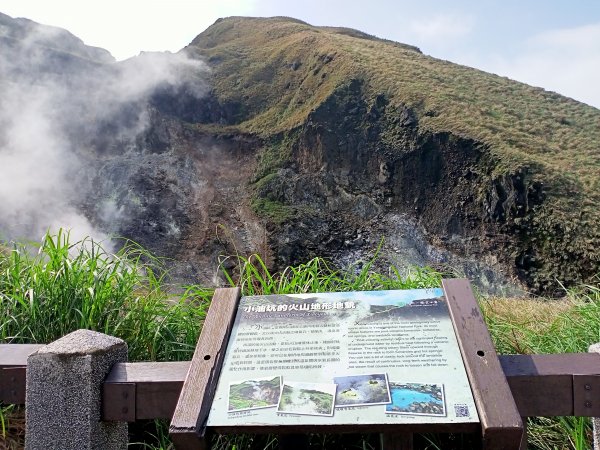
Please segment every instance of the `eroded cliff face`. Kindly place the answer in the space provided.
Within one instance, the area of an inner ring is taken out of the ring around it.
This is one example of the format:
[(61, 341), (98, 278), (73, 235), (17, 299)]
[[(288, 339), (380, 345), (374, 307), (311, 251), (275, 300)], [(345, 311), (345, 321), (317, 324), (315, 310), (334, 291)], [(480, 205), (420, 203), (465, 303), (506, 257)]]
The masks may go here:
[(248, 255), (264, 247), (265, 224), (251, 211), (248, 188), (255, 165), (254, 150), (258, 145), (254, 138), (237, 134), (215, 136), (198, 132), (186, 121), (188, 117), (180, 112), (173, 113), (173, 99), (162, 98), (149, 107), (150, 122), (145, 131), (126, 147), (128, 151), (110, 152), (116, 143), (110, 139), (95, 148), (96, 154), (91, 163), (95, 169), (85, 190), (90, 193), (85, 202), (87, 213), (100, 228), (111, 234), (131, 239), (165, 259), (171, 278), (180, 282), (212, 284), (219, 283), (217, 272), (223, 257), (238, 253)]
[(527, 218), (544, 199), (543, 186), (528, 179), (527, 173), (520, 172), (513, 175), (494, 178), (495, 164), (486, 148), (476, 142), (447, 133), (421, 132), (416, 115), (409, 109), (390, 108), (385, 96), (381, 94), (369, 99), (360, 80), (355, 80), (338, 90), (310, 115), (306, 124), (280, 139), (280, 145), (288, 148), (279, 168), (264, 176), (257, 184), (256, 196), (290, 208), (290, 218), (271, 228), (270, 245), (276, 255), (275, 262), (279, 267), (298, 263), (316, 255), (325, 255), (341, 263), (368, 257), (383, 239), (382, 254), (384, 262), (402, 265), (432, 264), (472, 276), (481, 286), (493, 291), (511, 290), (520, 284), (529, 285), (532, 266), (515, 220)]
[[(520, 185), (513, 179), (490, 183), (489, 193), (476, 191), (482, 178), (491, 179), (486, 169), (487, 150), (474, 142), (447, 134), (421, 133), (415, 114), (409, 108), (391, 108), (382, 93), (369, 100), (361, 81), (355, 80), (340, 88), (307, 118), (305, 125), (269, 140), (236, 132), (223, 132), (223, 125), (235, 124), (235, 111), (223, 105), (211, 94), (195, 103), (178, 91), (162, 91), (145, 106), (150, 125), (131, 142), (115, 142), (115, 133), (102, 133), (94, 139), (94, 176), (89, 179), (88, 215), (104, 230), (133, 239), (158, 254), (169, 258), (174, 278), (191, 282), (219, 283), (218, 265), (228, 255), (258, 253), (276, 271), (319, 255), (328, 258), (341, 267), (366, 263), (380, 247), (379, 268), (394, 264), (401, 269), (411, 265), (430, 265), (468, 275), (484, 289), (494, 292), (514, 292), (519, 286), (508, 260), (497, 257), (510, 249), (510, 239), (498, 239), (498, 223), (511, 214), (526, 214)], [(117, 124), (106, 123), (104, 129), (114, 129), (129, 119), (119, 114)], [(235, 258), (225, 263), (228, 270), (235, 269)]]
[[(220, 283), (218, 266), (227, 255), (258, 253), (276, 271), (319, 255), (328, 258), (341, 267), (364, 264), (379, 250), (378, 268), (428, 265), (467, 276), (488, 292), (516, 293), (521, 288), (536, 288), (531, 281), (537, 265), (532, 248), (522, 245), (529, 216), (545, 199), (541, 184), (529, 180), (527, 171), (496, 177), (496, 164), (484, 145), (446, 133), (421, 132), (416, 114), (408, 108), (391, 107), (383, 93), (370, 98), (361, 80), (353, 80), (338, 89), (309, 115), (304, 125), (266, 140), (235, 131), (237, 108), (222, 104), (212, 93), (195, 101), (180, 90), (159, 90), (144, 107), (150, 124), (130, 142), (118, 141), (114, 130), (128, 122), (127, 111), (115, 116), (114, 123), (106, 122), (102, 128), (114, 133), (101, 132), (93, 138), (95, 175), (90, 179), (87, 213), (103, 230), (132, 239), (169, 260), (174, 278), (190, 282)], [(229, 270), (235, 269), (235, 258), (224, 263)]]

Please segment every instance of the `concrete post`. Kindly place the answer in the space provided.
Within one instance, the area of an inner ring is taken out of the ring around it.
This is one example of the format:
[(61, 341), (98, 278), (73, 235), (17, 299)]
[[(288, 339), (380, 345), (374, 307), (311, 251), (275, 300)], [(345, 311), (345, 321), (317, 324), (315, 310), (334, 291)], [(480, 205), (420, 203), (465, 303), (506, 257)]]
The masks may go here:
[[(592, 418), (593, 428), (593, 446), (594, 450), (600, 450), (600, 418)], [(591, 353), (600, 353), (600, 343), (597, 343), (590, 346), (588, 350)]]
[(51, 449), (70, 450), (125, 450), (127, 446), (127, 423), (119, 422), (101, 422), (101, 396), (102, 384), (114, 363), (127, 361), (127, 344), (120, 339), (87, 330), (78, 330), (43, 347), (28, 357), (26, 381), (26, 429), (25, 450), (47, 450)]

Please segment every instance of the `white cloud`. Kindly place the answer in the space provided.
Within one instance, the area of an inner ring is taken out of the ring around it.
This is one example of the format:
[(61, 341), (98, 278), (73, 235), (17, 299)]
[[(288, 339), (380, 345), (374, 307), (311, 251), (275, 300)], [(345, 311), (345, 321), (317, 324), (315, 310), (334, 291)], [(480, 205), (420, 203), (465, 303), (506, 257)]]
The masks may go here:
[(530, 84), (540, 86), (587, 103), (600, 109), (600, 83), (597, 82), (600, 71), (600, 23), (573, 28), (550, 30), (531, 37), (514, 57), (500, 57), (496, 56), (494, 60), (483, 66), (486, 70)]
[(46, 2), (37, 0), (3, 0), (1, 12), (16, 17), (25, 17), (40, 23), (57, 26), (68, 30), (89, 45), (96, 46), (107, 49), (119, 60), (137, 55), (140, 51), (177, 51), (187, 45), (201, 32), (213, 23), (217, 18), (232, 15), (242, 15), (250, 13), (253, 9), (257, 0), (222, 0), (218, 1), (180, 0), (105, 0), (101, 1), (55, 0)]
[(453, 14), (439, 14), (430, 17), (410, 20), (408, 24), (408, 30), (414, 37), (416, 43), (430, 43), (438, 45), (442, 43), (448, 43), (449, 40), (454, 40), (462, 38), (468, 35), (473, 29), (474, 21), (472, 16)]
[(597, 51), (600, 47), (600, 23), (597, 23), (574, 28), (560, 29), (547, 31), (535, 36), (530, 39), (531, 44), (545, 47), (562, 48), (566, 50), (583, 51)]

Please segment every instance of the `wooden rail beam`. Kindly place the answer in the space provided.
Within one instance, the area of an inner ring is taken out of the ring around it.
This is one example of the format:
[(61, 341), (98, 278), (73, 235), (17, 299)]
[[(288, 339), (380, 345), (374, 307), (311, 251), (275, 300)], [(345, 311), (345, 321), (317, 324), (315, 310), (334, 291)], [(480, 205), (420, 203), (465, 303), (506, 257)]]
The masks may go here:
[(27, 357), (44, 345), (38, 344), (0, 344), (0, 403), (9, 404), (25, 404), (25, 391), (26, 373)]
[[(585, 394), (580, 400), (577, 388), (596, 395), (596, 403), (600, 389), (600, 354), (590, 353), (570, 353), (564, 354), (512, 355), (498, 355), (499, 360), (521, 417), (551, 416), (567, 416), (600, 417), (596, 409), (585, 406)], [(161, 362), (119, 363), (114, 365), (104, 384), (104, 420), (122, 420), (124, 404), (135, 411), (135, 419), (128, 414), (128, 421), (159, 418), (171, 419), (191, 362)], [(0, 401), (5, 404), (25, 404), (25, 371), (28, 355), (41, 345), (0, 344)], [(123, 399), (123, 385), (134, 385), (134, 406), (131, 406), (131, 397), (126, 403)], [(18, 395), (6, 394), (14, 386), (23, 386)], [(20, 369), (13, 372), (9, 369)]]
[[(183, 384), (190, 366), (190, 361), (184, 362), (142, 363), (120, 363), (115, 365), (106, 380), (103, 387), (103, 417), (107, 420), (116, 420), (131, 421), (149, 419), (171, 419), (181, 392)], [(129, 411), (136, 411), (133, 418), (129, 415)], [(133, 386), (133, 393), (129, 393), (129, 386)]]
[(501, 355), (499, 359), (520, 413), (522, 417), (545, 416), (577, 416), (598, 417), (599, 411), (594, 408), (585, 408), (586, 399), (578, 399), (576, 394), (582, 391), (600, 393), (600, 354), (592, 353), (572, 353), (570, 354), (523, 355)]

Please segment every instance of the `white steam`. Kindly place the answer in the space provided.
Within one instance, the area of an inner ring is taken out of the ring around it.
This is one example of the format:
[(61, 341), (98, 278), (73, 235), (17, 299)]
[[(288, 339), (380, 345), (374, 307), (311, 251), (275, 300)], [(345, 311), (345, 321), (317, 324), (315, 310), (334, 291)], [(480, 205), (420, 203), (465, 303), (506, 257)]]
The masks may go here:
[[(187, 94), (199, 97), (205, 93), (205, 65), (182, 54), (147, 53), (120, 63), (108, 63), (100, 50), (79, 46), (78, 40), (68, 33), (28, 23), (26, 27), (10, 23), (19, 31), (18, 38), (0, 29), (0, 88), (2, 95), (0, 106), (0, 239), (25, 238), (37, 239), (48, 230), (55, 231), (60, 227), (70, 229), (72, 237), (76, 239), (88, 236), (102, 240), (107, 236), (91, 222), (83, 206), (90, 184), (83, 182), (91, 176), (90, 164), (98, 158), (92, 143), (102, 131), (100, 127), (126, 109), (128, 121), (117, 121), (118, 127), (101, 139), (110, 139), (113, 152), (125, 151), (120, 145), (133, 142), (149, 126), (148, 100), (157, 88), (185, 86)], [(107, 210), (102, 213), (118, 219), (124, 212)], [(90, 55), (103, 56), (94, 61), (89, 59)]]
[(16, 84), (5, 89), (5, 95), (0, 105), (0, 120), (3, 124), (0, 152), (0, 210), (2, 231), (10, 237), (39, 237), (47, 228), (69, 227), (96, 237), (101, 236), (73, 206), (76, 197), (75, 192), (67, 181), (69, 173), (77, 169), (77, 161), (71, 155), (64, 138), (48, 112), (55, 106), (52, 100), (52, 93), (47, 87), (31, 86), (27, 89), (23, 86)]

